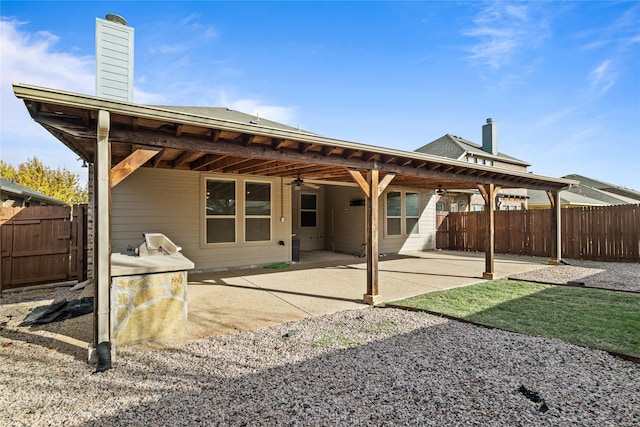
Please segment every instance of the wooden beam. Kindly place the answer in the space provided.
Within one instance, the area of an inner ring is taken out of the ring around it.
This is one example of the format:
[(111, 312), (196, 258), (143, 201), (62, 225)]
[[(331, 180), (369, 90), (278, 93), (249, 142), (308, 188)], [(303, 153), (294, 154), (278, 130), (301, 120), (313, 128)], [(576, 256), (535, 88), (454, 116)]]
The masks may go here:
[(553, 192), (551, 191), (546, 191), (546, 194), (550, 202), (551, 208), (554, 208), (555, 206), (555, 197)]
[(395, 174), (389, 173), (391, 174), (386, 174), (382, 180), (379, 184), (378, 191), (378, 197), (380, 197), (387, 187), (396, 176)]
[(184, 125), (182, 124), (178, 124), (176, 128), (176, 136), (179, 137), (181, 136), (183, 131)]
[(321, 150), (323, 156), (328, 157), (331, 155), (336, 148), (336, 147), (323, 146)]
[(250, 158), (238, 157), (226, 157), (226, 158), (218, 160), (214, 162), (210, 163), (206, 170), (211, 171), (217, 171), (219, 172), (234, 165), (252, 160)]
[(256, 137), (256, 135), (253, 135), (243, 134), (241, 138), (244, 147), (247, 147), (252, 144)]
[(353, 157), (357, 154), (357, 150), (347, 149), (346, 148), (343, 152), (343, 156), (345, 159), (349, 159)]
[(428, 162), (426, 161), (414, 161), (413, 166), (418, 169), (422, 168), (427, 165)]
[(300, 154), (304, 154), (311, 148), (312, 144), (304, 143), (299, 143), (298, 146), (298, 150)]
[(478, 189), (485, 202), (485, 205), (490, 202), (489, 197), (483, 185), (481, 184), (477, 184)]
[(272, 149), (276, 151), (280, 149), (283, 145), (285, 141), (284, 139), (273, 138), (272, 141)]
[(483, 274), (483, 279), (493, 280), (495, 277), (495, 270), (494, 266), (495, 262), (495, 197), (496, 193), (494, 184), (485, 184), (484, 189), (488, 197), (485, 204), (485, 271)]
[(368, 152), (363, 155), (363, 159), (368, 162), (378, 158), (380, 154), (372, 152)]
[(367, 259), (367, 291), (363, 296), (364, 302), (373, 305), (381, 303), (382, 299), (378, 291), (378, 258), (379, 254), (378, 247), (378, 223), (379, 199), (378, 195), (379, 189), (379, 172), (376, 170), (369, 170), (367, 174), (367, 184), (370, 190), (367, 199), (367, 225), (366, 223), (367, 233), (366, 251)]
[(195, 161), (192, 162), (191, 169), (194, 170), (204, 170), (211, 164), (225, 158), (229, 156), (225, 155), (221, 155), (208, 154), (201, 157)]
[(381, 156), (381, 160), (384, 164), (388, 164), (396, 160), (396, 158), (395, 156), (383, 155)]
[(359, 171), (355, 170), (348, 169), (349, 173), (364, 193), (367, 198), (371, 197), (370, 196), (370, 187), (367, 181), (362, 175)]
[[(173, 148), (181, 150), (201, 151), (221, 155), (229, 155), (272, 159), (285, 162), (296, 162), (319, 165), (333, 165), (339, 167), (359, 169), (371, 169), (371, 163), (359, 158), (345, 159), (341, 156), (323, 156), (316, 153), (303, 154), (295, 150), (283, 149), (277, 151), (265, 150), (264, 146), (256, 144), (244, 148), (235, 141), (220, 138), (215, 145), (205, 139), (189, 135), (184, 135), (179, 138), (167, 136), (165, 133), (152, 131), (136, 132), (124, 129), (112, 129), (110, 133), (110, 140), (114, 143), (122, 142), (127, 143), (135, 142), (146, 145)], [(379, 172), (395, 173), (401, 175), (441, 180), (447, 179), (474, 185), (478, 183), (484, 184), (493, 183), (509, 187), (513, 183), (507, 174), (500, 178), (495, 178), (485, 171), (477, 170), (475, 174), (465, 175), (455, 175), (436, 170), (442, 163), (433, 162), (429, 161), (427, 168), (402, 167), (394, 164), (378, 163)], [(95, 138), (95, 129), (87, 128), (80, 131), (57, 118), (43, 118), (39, 117), (37, 121), (53, 134), (65, 133), (70, 137), (89, 139)], [(526, 183), (526, 188), (545, 190), (556, 188), (560, 189), (564, 184), (560, 183), (537, 182), (540, 180), (534, 180)], [(62, 138), (63, 144), (66, 139)], [(69, 146), (68, 142), (64, 144)]]
[(157, 155), (153, 157), (153, 163), (152, 161), (153, 168), (157, 168), (161, 161), (164, 154), (167, 150), (166, 148), (164, 149), (162, 149)]
[(211, 132), (211, 138), (214, 143), (218, 141), (220, 137), (221, 131), (218, 129), (212, 129)]
[(139, 129), (139, 119), (137, 117), (133, 117), (135, 118), (132, 118), (132, 128), (134, 131), (138, 131)]
[(189, 163), (196, 159), (197, 158), (202, 157), (205, 153), (201, 151), (192, 152), (190, 151), (184, 151), (182, 154), (171, 163), (171, 167), (174, 168), (178, 167), (185, 163)]
[(244, 163), (239, 164), (222, 170), (225, 172), (235, 172), (241, 174), (247, 173), (247, 170), (250, 170), (258, 166), (267, 166), (275, 162), (275, 160), (253, 159), (249, 159)]
[(153, 157), (162, 151), (162, 149), (155, 147), (147, 147), (149, 148), (138, 149), (132, 153), (120, 163), (112, 168), (110, 174), (111, 181), (110, 184), (111, 188), (115, 187), (115, 186)]

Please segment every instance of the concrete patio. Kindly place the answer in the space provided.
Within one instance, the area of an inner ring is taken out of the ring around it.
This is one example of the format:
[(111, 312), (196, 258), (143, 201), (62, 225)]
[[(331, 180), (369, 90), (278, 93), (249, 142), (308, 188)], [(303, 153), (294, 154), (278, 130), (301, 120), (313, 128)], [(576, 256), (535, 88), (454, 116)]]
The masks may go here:
[[(190, 274), (188, 288), (188, 340), (234, 331), (249, 330), (298, 319), (332, 313), (339, 311), (370, 307), (362, 301), (366, 288), (366, 264), (364, 258), (358, 258), (352, 255), (324, 251), (302, 253), (300, 262), (282, 269), (256, 268)], [(483, 282), (482, 276), (485, 260), (483, 253), (466, 253), (442, 251), (412, 252), (398, 256), (381, 257), (379, 265), (379, 290), (384, 303), (425, 293)], [(498, 278), (547, 267), (549, 259), (528, 257), (496, 256), (495, 268)]]

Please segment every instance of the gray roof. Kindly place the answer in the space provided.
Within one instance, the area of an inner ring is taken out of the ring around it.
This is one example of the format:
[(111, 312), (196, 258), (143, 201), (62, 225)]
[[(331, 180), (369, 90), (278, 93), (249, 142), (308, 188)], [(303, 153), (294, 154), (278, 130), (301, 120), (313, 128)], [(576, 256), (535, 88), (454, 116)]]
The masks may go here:
[(493, 159), (508, 163), (515, 164), (522, 166), (530, 166), (530, 164), (518, 159), (499, 152), (496, 156), (483, 150), (481, 145), (454, 135), (447, 134), (443, 136), (415, 150), (415, 151), (439, 156), (448, 158), (461, 159), (465, 154), (481, 156), (486, 158)]
[[(580, 206), (604, 206), (608, 203), (579, 194), (576, 194), (568, 191), (562, 191), (560, 194), (561, 205)], [(543, 206), (550, 206), (550, 201), (545, 191), (539, 190), (528, 190), (528, 194), (529, 198), (528, 203), (528, 207)]]
[(563, 177), (564, 178), (576, 180), (580, 182), (580, 186), (586, 186), (609, 193), (624, 200), (627, 199), (635, 200), (636, 202), (640, 202), (640, 191), (635, 190), (613, 184), (608, 183), (576, 174), (570, 174)]
[(263, 118), (256, 115), (247, 114), (242, 112), (223, 107), (182, 106), (163, 106), (155, 105), (153, 107), (210, 118), (236, 122), (238, 123), (259, 125), (276, 129), (295, 131), (311, 134), (313, 133), (290, 126)]
[(10, 197), (6, 197), (6, 194), (18, 196), (22, 199), (31, 199), (50, 204), (59, 205), (66, 205), (66, 203), (52, 197), (43, 194), (12, 182), (3, 178), (0, 178), (0, 189), (3, 193), (2, 198), (6, 198), (10, 199)]

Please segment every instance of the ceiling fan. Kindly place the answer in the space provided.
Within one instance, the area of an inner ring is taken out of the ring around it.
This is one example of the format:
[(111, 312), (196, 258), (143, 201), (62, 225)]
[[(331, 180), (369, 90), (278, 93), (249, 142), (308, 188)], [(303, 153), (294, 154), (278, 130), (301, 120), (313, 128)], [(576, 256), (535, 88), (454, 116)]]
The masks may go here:
[(303, 186), (309, 188), (313, 189), (317, 189), (321, 188), (318, 185), (310, 183), (305, 183), (301, 178), (300, 173), (298, 173), (296, 179), (292, 180), (292, 182), (286, 185), (294, 185), (294, 190), (299, 191)]

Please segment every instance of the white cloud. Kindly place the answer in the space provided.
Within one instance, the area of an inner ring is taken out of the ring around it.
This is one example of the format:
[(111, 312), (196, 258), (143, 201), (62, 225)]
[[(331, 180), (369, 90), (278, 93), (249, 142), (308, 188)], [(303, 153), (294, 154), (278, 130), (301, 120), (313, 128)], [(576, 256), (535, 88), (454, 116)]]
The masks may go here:
[(0, 140), (3, 161), (17, 166), (35, 156), (51, 167), (62, 167), (84, 177), (87, 169), (80, 169), (80, 162), (76, 161), (77, 156), (59, 142), (31, 119), (23, 102), (14, 96), (12, 83), (21, 83), (83, 93), (95, 93), (95, 68), (93, 56), (79, 56), (54, 50), (59, 38), (49, 32), (28, 33), (22, 30), (24, 22), (1, 18), (0, 23)]
[(609, 90), (615, 83), (618, 77), (618, 73), (613, 68), (612, 61), (608, 60), (605, 60), (590, 72), (588, 77), (591, 86), (591, 90), (599, 95), (603, 94)]
[(290, 107), (286, 107), (266, 104), (262, 101), (254, 99), (238, 99), (224, 102), (224, 96), (222, 100), (223, 105), (231, 109), (243, 112), (247, 114), (255, 114), (263, 118), (282, 123), (294, 126), (293, 121), (295, 118), (295, 109)]
[(560, 123), (575, 112), (576, 112), (577, 108), (575, 107), (568, 107), (548, 114), (543, 117), (538, 121), (538, 125), (542, 127), (551, 126)]
[(464, 35), (478, 39), (478, 42), (469, 49), (471, 53), (470, 58), (497, 70), (512, 63), (514, 56), (521, 52), (537, 48), (541, 42), (550, 36), (548, 21), (542, 17), (533, 16), (530, 4), (514, 4), (502, 2), (494, 2), (482, 10), (473, 21), (473, 26), (463, 31)]

